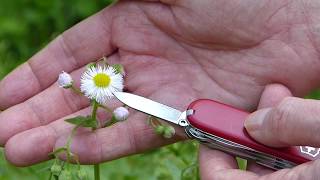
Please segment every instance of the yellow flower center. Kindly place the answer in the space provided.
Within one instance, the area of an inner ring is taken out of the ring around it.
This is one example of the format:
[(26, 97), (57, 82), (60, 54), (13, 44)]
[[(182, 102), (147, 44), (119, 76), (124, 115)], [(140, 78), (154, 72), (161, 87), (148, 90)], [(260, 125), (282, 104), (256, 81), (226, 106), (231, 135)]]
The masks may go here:
[(108, 75), (101, 73), (99, 74), (98, 74), (93, 78), (94, 82), (97, 87), (104, 88), (108, 87), (111, 81), (110, 77)]

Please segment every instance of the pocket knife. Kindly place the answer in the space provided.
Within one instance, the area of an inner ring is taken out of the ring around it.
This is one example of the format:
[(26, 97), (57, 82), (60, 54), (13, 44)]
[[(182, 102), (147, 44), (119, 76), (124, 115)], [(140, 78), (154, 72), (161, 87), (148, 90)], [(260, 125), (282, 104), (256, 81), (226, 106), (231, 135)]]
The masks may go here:
[(219, 150), (242, 158), (255, 161), (258, 164), (277, 170), (285, 168), (290, 168), (303, 163), (314, 160), (319, 158), (320, 147), (318, 148), (307, 146), (295, 146), (283, 148), (273, 148), (261, 144), (252, 139), (246, 131), (244, 127), (244, 122), (249, 113), (228, 105), (213, 100), (205, 99), (200, 99), (191, 103), (186, 110), (182, 112), (176, 109), (140, 96), (123, 92), (114, 93), (115, 97), (128, 106), (139, 111), (180, 126), (184, 128), (187, 135), (191, 138), (196, 139), (205, 145), (213, 149)]

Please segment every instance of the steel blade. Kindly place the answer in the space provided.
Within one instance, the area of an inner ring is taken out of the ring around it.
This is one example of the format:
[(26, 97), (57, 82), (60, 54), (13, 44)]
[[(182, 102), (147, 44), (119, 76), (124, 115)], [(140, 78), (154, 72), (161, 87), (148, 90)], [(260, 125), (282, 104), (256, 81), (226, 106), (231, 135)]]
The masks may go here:
[(125, 104), (132, 108), (145, 113), (159, 118), (170, 122), (175, 124), (179, 124), (179, 117), (181, 116), (182, 112), (173, 108), (157, 102), (151, 100), (140, 96), (128, 93), (122, 92), (117, 92), (113, 94), (115, 95), (115, 97)]

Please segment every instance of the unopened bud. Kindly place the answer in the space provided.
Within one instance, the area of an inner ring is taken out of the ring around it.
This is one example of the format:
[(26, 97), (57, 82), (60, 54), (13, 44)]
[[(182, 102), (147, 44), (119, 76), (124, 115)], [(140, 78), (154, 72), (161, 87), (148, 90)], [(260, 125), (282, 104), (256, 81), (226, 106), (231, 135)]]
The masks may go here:
[(127, 108), (123, 107), (120, 107), (116, 108), (113, 112), (114, 118), (118, 121), (124, 121), (128, 118), (129, 114), (129, 112)]
[(165, 127), (161, 125), (158, 126), (154, 128), (156, 129), (154, 129), (155, 131), (158, 135), (162, 135), (164, 133)]
[(173, 137), (175, 134), (175, 130), (172, 126), (169, 126), (165, 127), (163, 135), (163, 137), (168, 138), (168, 139)]
[(72, 87), (73, 83), (73, 79), (72, 79), (71, 75), (63, 71), (59, 76), (58, 81), (59, 88), (60, 87), (67, 89), (71, 87)]

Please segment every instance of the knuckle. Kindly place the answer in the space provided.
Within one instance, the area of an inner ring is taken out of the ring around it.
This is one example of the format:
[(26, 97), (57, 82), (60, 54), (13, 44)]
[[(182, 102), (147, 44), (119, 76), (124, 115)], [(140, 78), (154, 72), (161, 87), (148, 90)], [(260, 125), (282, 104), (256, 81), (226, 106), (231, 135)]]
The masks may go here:
[(287, 98), (285, 98), (277, 107), (273, 109), (269, 118), (270, 120), (270, 129), (274, 135), (278, 137), (281, 142), (283, 135), (283, 133), (289, 132), (288, 131), (288, 124), (292, 115), (292, 111), (294, 110), (295, 98), (289, 97)]

